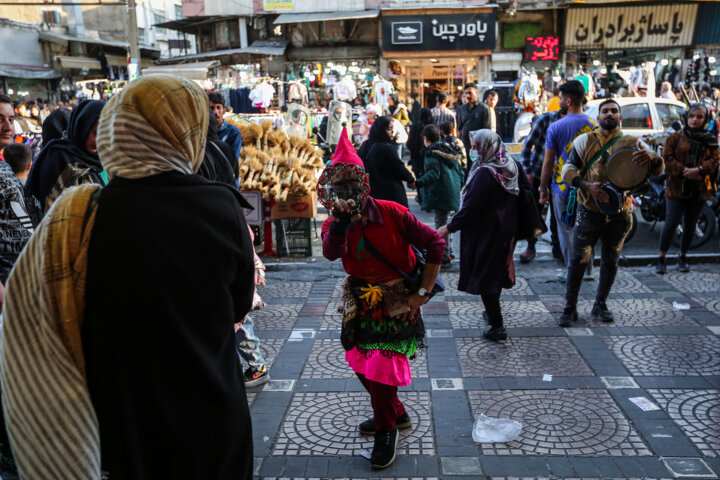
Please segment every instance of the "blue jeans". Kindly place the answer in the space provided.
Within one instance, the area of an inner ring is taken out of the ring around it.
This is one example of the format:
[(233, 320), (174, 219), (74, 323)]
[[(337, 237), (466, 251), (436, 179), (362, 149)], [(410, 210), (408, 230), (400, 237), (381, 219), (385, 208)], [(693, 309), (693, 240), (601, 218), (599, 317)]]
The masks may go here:
[(573, 227), (566, 224), (561, 220), (566, 207), (567, 194), (563, 195), (552, 190), (552, 206), (557, 227), (557, 234), (560, 247), (567, 268), (571, 264), (573, 241)]
[(260, 349), (260, 339), (254, 334), (252, 317), (248, 315), (241, 327), (236, 334), (236, 346), (239, 356), (248, 363), (251, 369), (256, 370), (265, 365)]

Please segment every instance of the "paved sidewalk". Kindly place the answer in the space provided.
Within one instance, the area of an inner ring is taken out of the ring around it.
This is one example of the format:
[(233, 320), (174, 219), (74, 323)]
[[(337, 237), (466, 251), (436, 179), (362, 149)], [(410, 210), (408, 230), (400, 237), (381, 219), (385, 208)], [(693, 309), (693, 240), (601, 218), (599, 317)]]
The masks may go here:
[[(413, 420), (412, 428), (401, 432), (396, 463), (385, 471), (373, 472), (365, 455), (372, 447), (372, 439), (358, 435), (357, 425), (372, 415), (369, 397), (344, 360), (344, 352), (339, 341), (340, 316), (335, 312), (343, 274), (340, 263), (314, 262), (275, 266), (268, 273), (268, 286), (260, 292), (269, 307), (254, 314), (256, 331), (262, 340), (263, 353), (272, 363), (270, 384), (249, 390), (255, 440), (256, 472), (259, 478), (580, 478), (718, 478), (720, 462), (720, 264), (697, 265), (689, 275), (673, 271), (660, 278), (647, 267), (621, 268), (608, 304), (617, 316), (614, 324), (601, 324), (588, 319), (596, 282), (584, 282), (579, 305), (582, 320), (572, 329), (559, 328), (555, 320), (563, 305), (564, 285), (554, 281), (557, 266), (552, 260), (517, 266), (518, 284), (501, 297), (510, 339), (504, 346), (481, 339), (483, 307), (479, 297), (457, 292), (458, 269), (442, 273), (448, 289), (423, 308), (428, 335), (426, 352), (412, 363), (413, 383), (400, 394)], [(509, 444), (475, 444), (471, 437), (472, 421), (480, 414), (517, 419), (524, 425), (519, 438)], [(630, 399), (643, 398), (660, 408), (646, 412)], [(677, 309), (677, 304), (688, 304), (688, 310)]]

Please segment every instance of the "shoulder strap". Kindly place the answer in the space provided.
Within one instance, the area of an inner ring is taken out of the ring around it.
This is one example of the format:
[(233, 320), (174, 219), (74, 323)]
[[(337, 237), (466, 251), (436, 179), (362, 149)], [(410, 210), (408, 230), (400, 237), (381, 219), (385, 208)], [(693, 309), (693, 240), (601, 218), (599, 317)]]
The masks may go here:
[(403, 278), (407, 280), (411, 280), (411, 277), (409, 275), (398, 268), (383, 256), (374, 246), (364, 234), (362, 238), (366, 249), (374, 256), (379, 260), (391, 268), (399, 273)]
[(614, 138), (607, 143), (593, 157), (583, 169), (581, 172), (581, 176), (584, 176), (589, 170), (594, 163), (600, 158), (619, 140), (625, 135), (622, 134)]

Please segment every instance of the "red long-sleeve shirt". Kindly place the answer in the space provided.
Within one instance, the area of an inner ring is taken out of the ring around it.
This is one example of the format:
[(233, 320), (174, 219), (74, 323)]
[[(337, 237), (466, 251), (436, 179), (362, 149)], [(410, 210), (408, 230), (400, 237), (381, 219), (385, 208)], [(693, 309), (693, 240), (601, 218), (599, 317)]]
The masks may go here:
[(411, 243), (420, 250), (426, 250), (426, 263), (431, 264), (441, 264), (446, 241), (434, 230), (421, 222), (405, 207), (394, 202), (368, 198), (366, 207), (367, 215), (367, 222), (358, 221), (352, 223), (346, 235), (338, 235), (330, 232), (330, 227), (333, 221), (332, 217), (327, 218), (322, 227), (323, 255), (330, 260), (341, 259), (346, 273), (373, 283), (402, 278), (399, 273), (378, 259), (367, 250), (361, 242), (363, 234), (382, 255), (399, 269), (408, 273), (412, 271), (415, 265), (415, 257), (410, 247)]

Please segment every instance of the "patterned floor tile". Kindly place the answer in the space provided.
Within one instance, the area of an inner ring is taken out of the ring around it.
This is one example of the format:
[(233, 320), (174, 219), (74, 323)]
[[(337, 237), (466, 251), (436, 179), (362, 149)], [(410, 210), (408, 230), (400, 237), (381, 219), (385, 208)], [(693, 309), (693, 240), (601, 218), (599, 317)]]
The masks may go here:
[(469, 391), (468, 395), (475, 418), (482, 413), (491, 418), (510, 418), (523, 424), (523, 428), (518, 439), (506, 443), (482, 444), (483, 455), (636, 456), (650, 455), (650, 452), (607, 392), (603, 390), (574, 390), (514, 391)]
[(684, 433), (695, 445), (703, 455), (710, 457), (720, 457), (720, 390), (694, 390), (672, 389), (648, 389), (648, 391), (659, 405), (678, 425)]
[[(504, 320), (505, 326), (510, 328), (517, 327), (538, 327), (553, 326), (557, 324), (543, 302), (539, 301), (507, 301), (501, 300), (501, 308)], [(448, 301), (449, 318), (453, 328), (484, 328), (486, 324), (482, 317), (484, 310), (482, 303), (474, 302), (468, 302)]]
[(260, 310), (253, 312), (252, 314), (255, 329), (260, 330), (291, 330), (297, 318), (302, 305), (297, 304), (283, 305), (274, 305), (270, 304)]
[(258, 292), (262, 297), (293, 298), (307, 298), (313, 285), (312, 282), (290, 281), (286, 282), (268, 281), (266, 287), (259, 287)]
[(671, 284), (677, 290), (684, 293), (711, 292), (717, 292), (720, 284), (720, 274), (716, 273), (696, 271), (690, 273), (670, 272), (662, 276), (663, 280)]
[[(329, 456), (346, 455), (356, 455), (363, 451), (372, 450), (374, 439), (371, 437), (359, 435), (358, 425), (372, 416), (372, 409), (369, 396), (365, 393), (357, 392), (344, 392), (342, 393), (300, 393), (293, 395), (289, 409), (272, 450), (272, 455), (325, 455)], [(399, 392), (398, 396), (405, 406), (413, 422), (412, 428), (401, 430), (397, 452), (401, 455), (435, 455), (430, 414), (431, 408), (430, 394), (426, 392)]]
[[(611, 292), (616, 293), (652, 293), (652, 290), (646, 286), (638, 279), (629, 272), (623, 269), (619, 269), (612, 288)], [(598, 280), (599, 278), (599, 269), (596, 273)]]
[(512, 337), (505, 345), (472, 338), (456, 338), (462, 373), (464, 377), (499, 377), (522, 376), (540, 376), (547, 374), (558, 376), (589, 376), (594, 374), (575, 350), (567, 337)]
[(692, 295), (692, 298), (700, 304), (707, 310), (720, 316), (720, 298), (718, 298), (718, 292), (711, 292), (704, 294), (698, 294)]
[(613, 352), (633, 375), (660, 376), (683, 376), (720, 375), (720, 338), (712, 336), (696, 335), (667, 335), (665, 336), (614, 336), (602, 337), (603, 341), (611, 348)]
[[(309, 356), (302, 374), (302, 378), (351, 378), (355, 376), (345, 359), (345, 351), (341, 344), (340, 340), (335, 340), (322, 339), (315, 340), (312, 351)], [(409, 361), (411, 369), (412, 378), (428, 378), (427, 355), (422, 354)]]
[(341, 314), (337, 313), (332, 315), (324, 315), (322, 320), (320, 330), (335, 330), (340, 331), (342, 324), (342, 318)]

